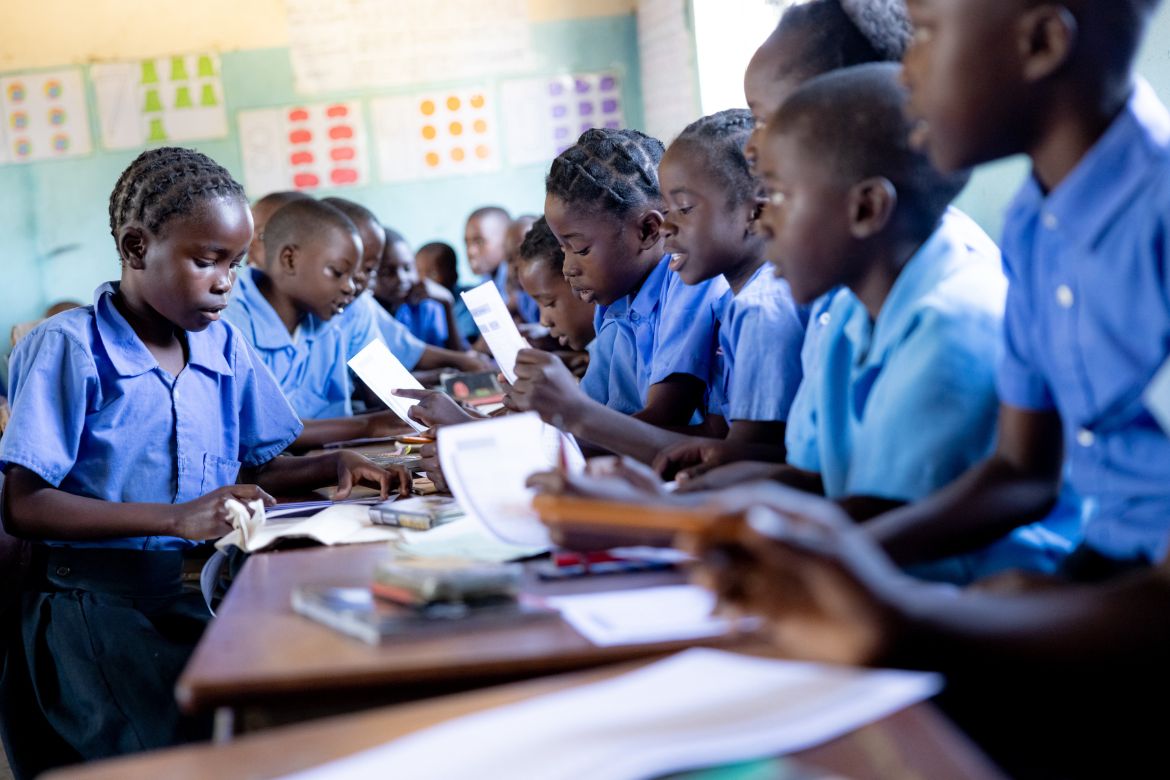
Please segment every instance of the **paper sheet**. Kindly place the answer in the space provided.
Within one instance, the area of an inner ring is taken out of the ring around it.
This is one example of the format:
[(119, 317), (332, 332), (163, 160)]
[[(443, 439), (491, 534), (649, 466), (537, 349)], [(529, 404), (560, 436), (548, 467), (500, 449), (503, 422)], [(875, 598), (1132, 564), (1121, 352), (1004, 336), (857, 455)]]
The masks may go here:
[(9, 162), (20, 163), (90, 154), (92, 150), (85, 90), (79, 69), (69, 69), (16, 75), (0, 78), (0, 120), (5, 132), (6, 149), (3, 157)]
[(281, 108), (240, 111), (237, 116), (245, 185), (252, 197), (278, 190), (312, 190), (324, 187), (342, 187), (368, 184), (368, 148), (361, 101), (338, 101), (329, 103), (303, 104)]
[(516, 379), (515, 370), (516, 356), (520, 350), (530, 348), (529, 344), (520, 333), (506, 306), (495, 284), (489, 281), (471, 290), (461, 293), (463, 300), (493, 355), (502, 372), (510, 383), (514, 383)]
[(90, 73), (96, 96), (102, 145), (109, 150), (137, 148), (150, 143), (171, 143), (203, 139), (224, 138), (229, 134), (220, 65), (218, 54), (206, 53), (155, 58), (132, 62), (100, 63), (91, 66)]
[(1168, 435), (1170, 435), (1170, 358), (1159, 371), (1144, 393), (1143, 399), (1146, 406)]
[(477, 519), (466, 516), (426, 531), (417, 531), (409, 529), (401, 529), (401, 539), (393, 545), (400, 554), (407, 557), (426, 558), (456, 558), (495, 563), (507, 562), (536, 555), (545, 551), (546, 546), (532, 546), (514, 545), (500, 540), (483, 526)]
[[(465, 511), (503, 541), (517, 545), (548, 548), (549, 540), (547, 530), (531, 506), (533, 491), (524, 484), (531, 474), (556, 468), (560, 457), (560, 447), (548, 445), (550, 436), (555, 443), (560, 432), (543, 424), (536, 413), (530, 412), (440, 428), (438, 432), (438, 453), (445, 478), (453, 494)], [(565, 452), (570, 470), (577, 473), (584, 468), (584, 460), (574, 442), (565, 437)]]
[(409, 417), (409, 409), (420, 402), (416, 400), (396, 396), (393, 391), (401, 389), (424, 389), (410, 371), (396, 358), (383, 341), (379, 339), (368, 344), (348, 362), (349, 366), (378, 397), (404, 421), (418, 432), (426, 431), (428, 427)]
[(266, 522), (261, 526), (253, 528), (248, 532), (246, 542), (244, 533), (238, 528), (216, 542), (216, 548), (222, 550), (229, 546), (236, 546), (248, 552), (253, 552), (267, 547), (284, 538), (311, 538), (325, 545), (350, 544), (398, 539), (397, 529), (387, 526), (375, 526), (369, 518), (369, 506), (362, 504), (336, 504), (308, 518), (291, 520), (286, 522)]
[(723, 765), (795, 752), (825, 743), (934, 695), (942, 686), (937, 675), (897, 671), (867, 671), (765, 659), (697, 648), (610, 680), (575, 688), (458, 718), (335, 762), (290, 776), (289, 780), (360, 780), (390, 777), (424, 777), (435, 780), (475, 777), (539, 778), (543, 780), (577, 780), (594, 777), (609, 780), (638, 780), (696, 768)]
[(583, 131), (596, 127), (621, 128), (626, 126), (622, 105), (620, 83), (615, 73), (582, 73), (578, 74), (508, 81), (501, 84), (500, 93), (506, 131), (505, 136), (509, 163), (514, 166), (548, 162), (574, 143)]
[(758, 620), (734, 622), (712, 615), (717, 600), (710, 591), (695, 585), (678, 585), (622, 591), (581, 594), (547, 598), (546, 603), (562, 612), (563, 617), (581, 634), (598, 646), (608, 646), (678, 641), (720, 636), (736, 629), (746, 631), (758, 628)]

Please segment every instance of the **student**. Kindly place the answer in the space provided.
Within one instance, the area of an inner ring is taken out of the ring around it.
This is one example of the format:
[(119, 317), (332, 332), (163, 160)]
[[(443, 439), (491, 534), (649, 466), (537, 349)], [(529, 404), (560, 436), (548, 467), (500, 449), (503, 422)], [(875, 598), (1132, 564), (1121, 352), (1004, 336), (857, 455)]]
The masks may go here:
[(248, 251), (247, 264), (254, 267), (264, 268), (268, 265), (264, 252), (264, 230), (268, 221), (275, 212), (285, 205), (296, 200), (307, 199), (311, 197), (305, 193), (297, 191), (279, 191), (271, 193), (260, 198), (252, 204), (251, 209), (254, 226), (254, 235)]
[(579, 388), (554, 356), (531, 349), (521, 352), (517, 365), (518, 382), (511, 390), (511, 403), (518, 409), (537, 409), (548, 421), (558, 421), (574, 433), (600, 447), (647, 456), (649, 449), (626, 415), (659, 427), (683, 427), (691, 423), (703, 401), (716, 350), (713, 305), (728, 288), (722, 277), (689, 286), (670, 271), (671, 257), (663, 251), (663, 201), (656, 172), (664, 149), (660, 142), (634, 130), (592, 129), (553, 161), (546, 183), (545, 219), (565, 251), (564, 274), (575, 292), (585, 302), (598, 304), (595, 356)]
[(542, 216), (534, 223), (517, 250), (516, 267), (519, 283), (538, 305), (540, 314), (539, 323), (549, 329), (550, 335), (563, 347), (576, 353), (584, 353), (594, 342), (596, 333), (594, 325), (595, 306), (578, 298), (563, 275), (564, 252)]
[(453, 247), (443, 242), (430, 242), (420, 247), (416, 254), (417, 269), (422, 278), (434, 281), (449, 292), (453, 302), (451, 311), (457, 331), (465, 344), (476, 340), (480, 334), (470, 313), (461, 297), (461, 293), (471, 288), (459, 283), (456, 251)]
[(0, 444), (3, 520), (8, 533), (39, 541), (33, 574), (22, 599), (21, 640), (10, 643), (3, 677), (5, 743), (22, 775), (60, 764), (169, 745), (179, 740), (207, 736), (205, 725), (179, 717), (173, 686), (210, 615), (199, 593), (183, 591), (183, 555), (231, 530), (226, 499), (273, 501), (270, 495), (338, 483), (342, 497), (357, 480), (371, 481), (387, 493), (392, 475), (352, 452), (310, 458), (279, 457), (302, 427), (276, 383), (237, 330), (220, 320), (253, 233), (243, 188), (220, 166), (196, 151), (166, 147), (143, 152), (121, 175), (110, 199), (110, 226), (121, 260), (121, 280), (98, 287), (93, 305), (60, 314), (35, 329), (14, 351), (11, 362), (12, 421)]
[(415, 337), (435, 347), (457, 349), (462, 341), (456, 332), (453, 339), (448, 327), (446, 310), (440, 302), (427, 297), (416, 299), (412, 295), (417, 286), (418, 279), (413, 251), (401, 235), (387, 227), (385, 245), (377, 271), (373, 292), (375, 300), (392, 316), (406, 327)]
[[(469, 215), (465, 228), (465, 244), (470, 270), (484, 281), (490, 280), (494, 283), (505, 301), (509, 301), (508, 278), (509, 246), (517, 246), (534, 218), (522, 217), (514, 222), (506, 210), (498, 206), (487, 206), (476, 209)], [(532, 314), (531, 304), (517, 302), (517, 310), (526, 309)]]
[(520, 215), (513, 220), (505, 236), (505, 255), (507, 266), (507, 276), (505, 284), (505, 300), (511, 313), (518, 323), (538, 323), (540, 319), (539, 306), (525, 291), (519, 281), (516, 265), (519, 259), (519, 248), (537, 220), (535, 215)]
[[(1010, 284), (1005, 319), (1005, 356), (997, 379), (1001, 408), (997, 446), (991, 457), (927, 501), (877, 519), (870, 529), (897, 562), (910, 563), (968, 549), (1047, 512), (1060, 490), (1062, 475), (1085, 503), (1084, 542), (1068, 559), (1063, 573), (1075, 579), (1096, 580), (1164, 559), (1170, 546), (1170, 441), (1143, 403), (1142, 394), (1170, 353), (1170, 298), (1166, 293), (1165, 225), (1170, 214), (1170, 115), (1146, 83), (1133, 77), (1133, 60), (1155, 0), (1071, 0), (1063, 6), (1032, 6), (1019, 0), (996, 0), (990, 13), (980, 3), (921, 1), (910, 6), (919, 35), (907, 56), (904, 77), (911, 91), (911, 114), (918, 119), (915, 137), (939, 168), (952, 169), (1026, 151), (1034, 168), (1007, 214), (1003, 254)], [(967, 62), (996, 62), (972, 79), (960, 75)], [(1016, 40), (1032, 41), (1024, 51), (1013, 46)]]

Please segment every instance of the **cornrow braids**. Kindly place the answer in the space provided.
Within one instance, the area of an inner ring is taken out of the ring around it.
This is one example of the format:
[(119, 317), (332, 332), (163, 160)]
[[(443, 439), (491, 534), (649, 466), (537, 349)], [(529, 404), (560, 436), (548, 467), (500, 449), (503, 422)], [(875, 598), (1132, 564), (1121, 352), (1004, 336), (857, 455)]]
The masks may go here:
[(171, 218), (188, 214), (202, 201), (215, 198), (235, 198), (247, 203), (244, 189), (227, 170), (208, 157), (194, 150), (176, 147), (162, 147), (143, 152), (121, 174), (110, 197), (109, 208), (110, 230), (116, 242), (120, 230), (130, 222), (139, 222), (150, 232), (157, 235)]
[(790, 7), (784, 12), (777, 29), (799, 29), (804, 40), (801, 54), (802, 72), (809, 77), (856, 65), (886, 61), (893, 62), (900, 61), (909, 43), (911, 30), (904, 0), (810, 0)]
[(563, 273), (564, 251), (542, 215), (527, 233), (518, 250), (519, 259), (526, 262), (539, 261), (547, 262), (555, 273), (559, 275)]
[(746, 109), (730, 109), (703, 117), (686, 127), (671, 146), (687, 144), (690, 156), (702, 159), (704, 166), (719, 177), (728, 194), (728, 208), (734, 208), (756, 196), (760, 187), (752, 175), (743, 150), (755, 124), (751, 112)]
[(569, 203), (582, 204), (604, 209), (620, 216), (645, 203), (658, 203), (661, 199), (657, 171), (664, 149), (660, 141), (636, 130), (595, 128), (582, 134), (575, 145), (561, 153), (553, 162), (546, 180), (546, 192)]

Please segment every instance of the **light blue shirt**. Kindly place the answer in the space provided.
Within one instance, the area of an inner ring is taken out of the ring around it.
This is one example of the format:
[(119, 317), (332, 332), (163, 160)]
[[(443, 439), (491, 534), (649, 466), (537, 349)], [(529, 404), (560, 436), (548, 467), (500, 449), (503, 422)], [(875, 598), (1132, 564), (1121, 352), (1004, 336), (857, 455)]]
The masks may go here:
[(402, 303), (394, 313), (394, 318), (408, 329), (412, 335), (426, 343), (438, 347), (446, 348), (449, 335), (445, 309), (440, 302), (429, 299), (425, 299), (416, 303)]
[(1010, 283), (1005, 319), (1005, 356), (998, 377), (999, 394), (1005, 404), (1028, 410), (1059, 412), (1064, 429), (1067, 482), (1084, 499), (1086, 514), (1085, 542), (1100, 553), (1118, 558), (1163, 559), (1170, 546), (1170, 440), (1142, 403), (1142, 394), (1170, 352), (1170, 116), (1146, 83), (1140, 82), (1125, 109), (1072, 173), (1046, 198), (1034, 178), (1025, 183), (1009, 211), (1005, 229), (1004, 260)]
[(819, 464), (816, 417), (816, 403), (819, 398), (821, 377), (820, 364), (821, 357), (820, 340), (831, 319), (829, 312), (837, 296), (850, 294), (845, 288), (837, 287), (809, 304), (804, 341), (801, 350), (802, 379), (789, 410), (789, 422), (785, 430), (786, 459), (791, 463), (810, 463)]
[[(265, 299), (256, 283), (256, 275), (263, 272), (248, 267), (240, 272), (224, 316), (238, 327), (276, 379), (280, 387), (301, 419), (318, 419), (348, 416), (352, 414), (351, 398), (353, 389), (346, 362), (349, 355), (346, 334), (335, 321), (323, 321), (311, 314), (305, 316), (294, 334), (290, 334), (271, 304)], [(377, 337), (376, 331), (367, 327), (367, 343)]]
[(797, 450), (788, 454), (791, 465), (821, 474), (827, 497), (870, 496), (902, 501), (919, 500), (947, 484), (990, 453), (995, 433), (998, 406), (994, 378), (1006, 286), (996, 246), (968, 219), (952, 212), (902, 269), (874, 323), (864, 305), (848, 290), (834, 296), (818, 341), (819, 375), (810, 387), (815, 415), (789, 421), (792, 426), (815, 426), (815, 430), (796, 435), (816, 442), (815, 458)]
[(390, 350), (408, 370), (414, 370), (427, 347), (425, 342), (411, 333), (408, 327), (397, 320), (374, 298), (372, 292), (367, 291), (356, 298), (334, 321), (345, 334), (347, 345), (346, 351), (347, 359), (351, 358), (377, 337), (381, 338)]
[[(116, 282), (98, 287), (93, 305), (59, 314), (34, 329), (13, 351), (10, 362), (12, 419), (0, 443), (0, 464), (5, 470), (14, 463), (35, 473), (51, 485), (69, 493), (114, 502), (184, 503), (236, 481), (242, 466), (256, 467), (273, 459), (295, 440), (303, 427), (271, 375), (235, 328), (217, 321), (201, 332), (187, 332), (188, 364), (176, 378), (165, 372), (113, 304)], [(155, 536), (66, 543), (71, 546), (177, 550), (197, 543), (173, 537)]]
[(785, 422), (802, 377), (801, 352), (805, 334), (805, 324), (801, 312), (795, 305), (787, 282), (777, 277), (773, 265), (764, 263), (736, 296), (729, 289), (718, 302), (716, 316), (719, 321), (717, 369), (710, 386), (709, 409), (729, 421)]
[(707, 383), (712, 374), (717, 344), (716, 335), (715, 305), (729, 287), (721, 276), (690, 287), (668, 268), (669, 254), (659, 261), (635, 294), (626, 296), (607, 307), (598, 306), (595, 319), (597, 345), (582, 384), (585, 393), (600, 403), (627, 414), (635, 413), (645, 408), (649, 388), (675, 374), (690, 374)]

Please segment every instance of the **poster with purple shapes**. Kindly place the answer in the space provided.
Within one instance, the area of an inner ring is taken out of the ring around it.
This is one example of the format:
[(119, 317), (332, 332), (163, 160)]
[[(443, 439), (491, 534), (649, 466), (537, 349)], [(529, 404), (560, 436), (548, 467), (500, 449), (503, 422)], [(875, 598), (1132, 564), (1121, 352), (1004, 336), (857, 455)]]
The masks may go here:
[(553, 76), (505, 81), (500, 86), (502, 114), (505, 118), (505, 145), (509, 164), (514, 166), (547, 162), (574, 143), (583, 132), (596, 127), (622, 128), (625, 124), (620, 82), (616, 74), (603, 72)]

